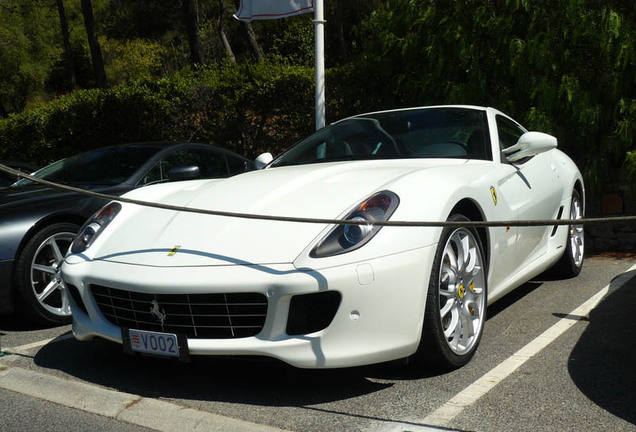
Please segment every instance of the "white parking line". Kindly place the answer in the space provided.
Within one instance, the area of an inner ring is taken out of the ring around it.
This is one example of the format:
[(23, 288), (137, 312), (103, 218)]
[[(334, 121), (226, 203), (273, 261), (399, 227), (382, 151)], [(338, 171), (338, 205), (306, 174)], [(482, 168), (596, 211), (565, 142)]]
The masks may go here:
[(417, 423), (445, 427), (464, 409), (474, 403), (517, 369), (540, 352), (581, 319), (588, 317), (590, 312), (609, 294), (620, 288), (624, 284), (634, 275), (626, 275), (636, 269), (636, 265), (633, 266), (596, 294), (510, 357), (488, 372), (472, 384), (449, 400), (442, 406)]

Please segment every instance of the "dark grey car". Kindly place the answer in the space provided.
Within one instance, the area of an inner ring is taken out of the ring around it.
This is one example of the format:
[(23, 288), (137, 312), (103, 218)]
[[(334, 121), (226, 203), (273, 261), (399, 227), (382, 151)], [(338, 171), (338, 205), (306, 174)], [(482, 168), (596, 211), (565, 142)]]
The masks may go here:
[[(0, 188), (0, 313), (10, 313), (17, 307), (36, 321), (55, 324), (70, 322), (71, 313), (63, 283), (58, 273), (65, 254), (80, 226), (93, 214), (108, 202), (104, 199), (42, 185), (24, 178), (10, 187)], [(34, 176), (51, 181), (111, 195), (120, 195), (136, 188), (160, 182), (199, 178), (217, 178), (230, 176), (254, 169), (254, 163), (238, 155), (206, 144), (186, 143), (141, 143), (102, 148), (58, 161), (36, 172)]]
[[(27, 173), (31, 173), (39, 169), (41, 167), (28, 163), (19, 161), (7, 160), (0, 160), (0, 164), (4, 165), (21, 172)], [(4, 187), (9, 186), (19, 180), (20, 178), (0, 170), (0, 187)]]

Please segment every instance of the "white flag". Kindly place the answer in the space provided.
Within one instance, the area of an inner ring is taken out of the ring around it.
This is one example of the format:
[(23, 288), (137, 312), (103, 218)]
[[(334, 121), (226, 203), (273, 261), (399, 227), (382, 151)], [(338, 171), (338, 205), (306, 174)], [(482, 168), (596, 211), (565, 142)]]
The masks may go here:
[(241, 0), (239, 9), (234, 16), (237, 20), (247, 21), (269, 19), (277, 19), (305, 13), (309, 13), (314, 11), (314, 0)]

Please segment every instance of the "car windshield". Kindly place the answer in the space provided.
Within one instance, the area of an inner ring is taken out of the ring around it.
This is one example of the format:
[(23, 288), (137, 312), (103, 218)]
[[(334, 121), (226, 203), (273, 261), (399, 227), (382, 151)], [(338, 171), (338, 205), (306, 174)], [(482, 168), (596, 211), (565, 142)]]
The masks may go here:
[[(147, 161), (161, 149), (157, 147), (145, 146), (126, 146), (122, 147), (107, 147), (57, 161), (35, 172), (32, 176), (59, 183), (71, 185), (96, 186), (107, 186), (120, 184), (126, 180)], [(12, 186), (21, 186), (36, 183), (27, 179), (22, 179)]]
[(429, 108), (387, 112), (360, 116), (340, 121), (321, 130), (295, 145), (272, 162), (271, 167), (336, 161), (403, 158), (444, 158), (491, 159), (491, 152), (487, 132), (486, 111), (467, 108)]

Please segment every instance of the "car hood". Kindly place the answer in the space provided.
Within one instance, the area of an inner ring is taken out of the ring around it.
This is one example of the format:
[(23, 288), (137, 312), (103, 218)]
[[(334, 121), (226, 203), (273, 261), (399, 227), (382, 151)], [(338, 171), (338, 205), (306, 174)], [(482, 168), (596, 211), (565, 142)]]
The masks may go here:
[(48, 199), (69, 195), (73, 192), (70, 192), (42, 185), (27, 185), (29, 186), (24, 186), (0, 188), (0, 208), (11, 207), (9, 206), (18, 205), (22, 206)]
[[(135, 206), (126, 206), (89, 251), (93, 258), (125, 263), (155, 266), (181, 266), (290, 263), (318, 237), (322, 238), (330, 226), (323, 224), (259, 220), (207, 215)], [(458, 165), (466, 161), (408, 161), (369, 161), (283, 167), (250, 172), (224, 180), (185, 182), (176, 190), (174, 185), (143, 188), (125, 196), (126, 197), (200, 209), (240, 213), (309, 218), (340, 218), (376, 191), (390, 189), (391, 183), (414, 172), (432, 168), (445, 169), (449, 164)]]
[[(28, 206), (42, 205), (53, 201), (57, 201), (68, 198), (75, 198), (79, 197), (80, 193), (40, 184), (33, 184), (29, 185), (0, 188), (0, 210), (18, 208), (23, 209)], [(108, 186), (110, 187), (81, 187), (84, 189), (98, 190), (102, 193), (118, 195), (131, 188), (127, 188)]]

